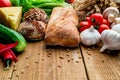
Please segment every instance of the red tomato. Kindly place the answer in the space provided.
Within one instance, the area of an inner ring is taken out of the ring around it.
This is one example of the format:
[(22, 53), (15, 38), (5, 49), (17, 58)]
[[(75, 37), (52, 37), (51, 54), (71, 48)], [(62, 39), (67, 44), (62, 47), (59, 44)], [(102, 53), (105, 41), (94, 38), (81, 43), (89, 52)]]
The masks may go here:
[(90, 22), (94, 25), (99, 25), (103, 23), (103, 15), (99, 13), (93, 13), (90, 17)]
[(82, 21), (80, 22), (80, 26), (79, 30), (80, 32), (84, 31), (84, 30), (89, 28), (91, 26), (90, 22), (86, 21)]
[(11, 4), (10, 0), (0, 0), (0, 7), (10, 7), (11, 5)]
[(68, 3), (73, 3), (75, 1), (73, 0), (68, 0)]
[(109, 29), (110, 29), (108, 25), (104, 24), (101, 24), (98, 29), (98, 32), (101, 34), (104, 30)]
[(90, 21), (90, 17), (86, 17), (86, 21)]
[(103, 19), (103, 24), (105, 24), (109, 26), (110, 26), (110, 23), (105, 19)]

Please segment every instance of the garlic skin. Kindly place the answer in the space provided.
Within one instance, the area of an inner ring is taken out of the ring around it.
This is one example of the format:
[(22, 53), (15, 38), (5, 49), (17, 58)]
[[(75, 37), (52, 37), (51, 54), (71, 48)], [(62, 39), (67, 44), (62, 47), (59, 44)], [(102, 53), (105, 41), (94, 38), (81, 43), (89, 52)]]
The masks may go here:
[(113, 30), (119, 33), (120, 33), (120, 23), (118, 24), (112, 25), (111, 31), (112, 30)]
[(92, 25), (91, 27), (81, 32), (80, 35), (81, 41), (84, 45), (89, 46), (97, 44), (100, 40), (101, 36), (99, 32), (95, 29), (94, 28)]
[(110, 50), (119, 50), (120, 48), (120, 34), (115, 31), (111, 30), (104, 30), (101, 35), (101, 39), (103, 43), (103, 45), (101, 49), (100, 48), (100, 52), (102, 52), (107, 49)]

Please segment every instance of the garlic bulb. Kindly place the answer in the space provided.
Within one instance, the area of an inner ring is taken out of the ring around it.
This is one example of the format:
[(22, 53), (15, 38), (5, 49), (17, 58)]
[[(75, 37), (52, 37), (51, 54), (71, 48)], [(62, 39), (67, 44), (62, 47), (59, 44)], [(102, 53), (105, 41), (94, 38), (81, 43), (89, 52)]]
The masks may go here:
[(82, 43), (87, 46), (93, 45), (97, 44), (100, 40), (101, 35), (100, 34), (96, 29), (95, 30), (93, 26), (91, 26), (91, 27), (81, 32), (80, 36), (81, 40)]
[(120, 33), (120, 23), (118, 24), (113, 25), (111, 29), (119, 33)]
[(101, 39), (103, 43), (103, 45), (101, 49), (100, 48), (100, 52), (102, 52), (107, 49), (110, 50), (119, 50), (120, 48), (120, 34), (115, 31), (111, 30), (104, 30), (101, 35)]

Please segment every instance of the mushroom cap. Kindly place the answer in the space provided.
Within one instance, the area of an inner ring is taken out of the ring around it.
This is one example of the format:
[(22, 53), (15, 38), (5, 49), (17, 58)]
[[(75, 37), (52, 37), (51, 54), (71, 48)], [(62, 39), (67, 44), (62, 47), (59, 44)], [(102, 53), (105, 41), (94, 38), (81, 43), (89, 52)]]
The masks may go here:
[(106, 18), (107, 18), (109, 14), (114, 14), (115, 17), (119, 16), (119, 10), (115, 7), (110, 7), (106, 8), (103, 12), (103, 17)]

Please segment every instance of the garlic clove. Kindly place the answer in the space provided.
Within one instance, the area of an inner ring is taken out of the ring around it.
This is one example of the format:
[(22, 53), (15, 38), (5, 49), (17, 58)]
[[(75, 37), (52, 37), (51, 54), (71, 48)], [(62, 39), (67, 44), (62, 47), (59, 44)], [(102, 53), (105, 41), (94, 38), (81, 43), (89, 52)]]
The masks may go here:
[(105, 50), (109, 47), (107, 45), (103, 45), (101, 49), (100, 48), (100, 52), (106, 51)]

